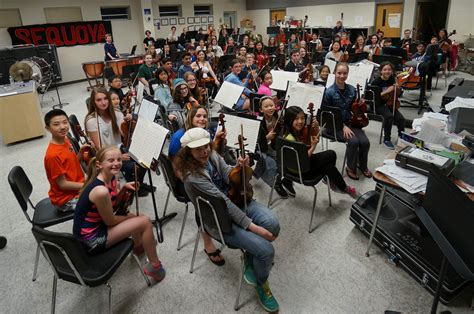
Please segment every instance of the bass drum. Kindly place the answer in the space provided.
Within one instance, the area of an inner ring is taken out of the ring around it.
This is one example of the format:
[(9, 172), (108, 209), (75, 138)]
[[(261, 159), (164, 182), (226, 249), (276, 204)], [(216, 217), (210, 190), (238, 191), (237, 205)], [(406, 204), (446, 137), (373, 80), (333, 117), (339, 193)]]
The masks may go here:
[(45, 59), (35, 56), (30, 58), (24, 59), (21, 61), (29, 65), (32, 69), (32, 79), (38, 83), (38, 90), (46, 90), (49, 86), (51, 82), (52, 78), (52, 71), (51, 66)]

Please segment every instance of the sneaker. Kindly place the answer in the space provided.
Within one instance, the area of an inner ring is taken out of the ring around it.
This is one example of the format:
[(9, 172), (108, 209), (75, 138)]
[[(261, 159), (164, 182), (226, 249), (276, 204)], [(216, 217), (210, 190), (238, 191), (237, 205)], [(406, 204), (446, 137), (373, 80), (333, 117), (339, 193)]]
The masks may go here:
[(259, 301), (263, 308), (268, 312), (275, 312), (279, 310), (279, 305), (275, 298), (274, 298), (270, 289), (268, 281), (267, 281), (261, 286), (258, 285), (254, 288), (256, 289)]
[(145, 183), (141, 183), (140, 186), (143, 189), (149, 192), (156, 192), (156, 187)]
[(166, 275), (166, 271), (160, 261), (159, 264), (155, 265), (151, 263), (147, 263), (143, 269), (145, 274), (152, 280), (152, 284), (158, 283), (164, 279)]
[(286, 191), (283, 187), (281, 182), (277, 182), (279, 183), (275, 183), (275, 190), (279, 195), (281, 198), (286, 199), (289, 197), (288, 193)]
[(150, 193), (147, 190), (142, 187), (140, 187), (138, 191), (138, 196), (140, 197), (144, 197), (148, 195)]
[(354, 188), (356, 187), (352, 187), (348, 185), (346, 188), (345, 193), (346, 193), (352, 197), (354, 199), (358, 199), (360, 197), (360, 193)]
[(286, 191), (290, 197), (295, 197), (296, 193), (293, 186), (293, 182), (291, 180), (283, 179), (282, 182), (282, 186)]
[(395, 148), (393, 144), (390, 140), (384, 140), (384, 144), (388, 149), (392, 150), (396, 149)]
[(255, 274), (252, 263), (248, 261), (247, 256), (245, 259), (244, 271), (244, 275), (243, 276), (246, 283), (250, 285), (255, 287), (257, 286), (257, 282)]

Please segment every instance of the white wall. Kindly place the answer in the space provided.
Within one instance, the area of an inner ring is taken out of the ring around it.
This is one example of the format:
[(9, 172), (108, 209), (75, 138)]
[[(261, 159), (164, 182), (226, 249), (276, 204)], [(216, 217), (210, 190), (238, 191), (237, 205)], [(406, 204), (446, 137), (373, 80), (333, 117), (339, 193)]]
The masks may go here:
[[(194, 4), (213, 4), (213, 9), (214, 25), (217, 30), (223, 22), (223, 11), (237, 11), (237, 25), (240, 25), (240, 21), (245, 17), (245, 0), (216, 0), (212, 1), (206, 0), (183, 0), (179, 2), (175, 0), (161, 0), (159, 1), (153, 1), (153, 19), (160, 19), (159, 14), (159, 5), (166, 5), (181, 4), (182, 8), (182, 15), (186, 20), (186, 25), (176, 25), (178, 35), (182, 33), (183, 28), (188, 26), (187, 21), (187, 17), (194, 17)], [(166, 26), (161, 26), (160, 30), (154, 29), (155, 38), (165, 38), (170, 33), (171, 25)]]
[[(43, 7), (61, 7), (70, 6), (81, 7), (83, 19), (84, 21), (101, 20), (100, 9), (101, 6), (120, 5), (130, 5), (131, 9), (131, 20), (120, 20), (112, 21), (112, 28), (114, 36), (114, 42), (119, 52), (130, 52), (131, 46), (138, 43), (138, 49), (142, 49), (143, 31), (142, 17), (140, 4), (135, 1), (123, 0), (114, 0), (113, 2), (104, 0), (99, 1), (95, 0), (67, 0), (69, 1), (55, 0), (29, 1), (22, 0), (2, 0), (0, 8), (18, 8), (24, 25), (39, 24), (46, 23)], [(58, 55), (64, 83), (65, 82), (86, 78), (81, 65), (84, 62), (104, 60), (103, 44), (92, 44), (90, 45), (81, 45), (70, 47), (58, 47)], [(6, 28), (0, 28), (0, 46), (11, 46), (11, 39)]]
[(457, 32), (457, 34), (452, 36), (451, 38), (459, 42), (463, 42), (468, 38), (470, 34), (474, 34), (474, 0), (450, 0), (450, 7), (448, 12), (447, 27), (448, 31), (450, 32), (455, 29)]

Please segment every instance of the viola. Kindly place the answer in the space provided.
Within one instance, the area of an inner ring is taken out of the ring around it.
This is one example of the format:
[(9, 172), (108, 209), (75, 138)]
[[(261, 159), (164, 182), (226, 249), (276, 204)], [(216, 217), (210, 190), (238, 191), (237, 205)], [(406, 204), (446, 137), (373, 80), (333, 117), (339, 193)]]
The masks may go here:
[(134, 196), (136, 199), (136, 215), (139, 216), (138, 197), (138, 191), (139, 187), (138, 178), (138, 165), (135, 164), (134, 170), (135, 176), (135, 191), (125, 186), (120, 190), (116, 197), (116, 200), (113, 209), (115, 215), (126, 216), (129, 212), (129, 208), (133, 201)]
[(352, 115), (350, 123), (353, 127), (361, 128), (366, 127), (369, 123), (369, 121), (367, 115), (366, 116), (367, 111), (367, 107), (365, 101), (361, 98), (360, 93), (360, 86), (361, 85), (357, 84), (357, 96), (351, 107), (352, 111)]
[(311, 145), (311, 140), (312, 136), (317, 136), (317, 132), (318, 134), (319, 132), (318, 128), (314, 128), (313, 126), (314, 114), (314, 105), (313, 103), (309, 103), (307, 108), (309, 113), (309, 118), (308, 123), (302, 130), (299, 135), (299, 141), (304, 143), (307, 145)]
[(88, 165), (90, 161), (95, 155), (95, 150), (91, 145), (91, 143), (85, 132), (84, 132), (79, 124), (77, 125), (76, 126), (76, 131), (79, 135), (79, 136), (83, 138), (84, 142), (84, 143), (89, 145), (89, 147), (84, 148), (82, 152), (81, 159)]
[[(229, 175), (229, 180), (231, 187), (228, 192), (228, 196), (231, 201), (235, 204), (240, 207), (244, 206), (246, 208), (247, 204), (252, 200), (253, 194), (253, 190), (252, 186), (249, 181), (252, 177), (253, 171), (251, 167), (247, 166), (240, 166), (239, 164), (233, 168)], [(243, 135), (243, 125), (241, 125), (241, 133), (238, 137), (239, 149), (239, 155), (245, 160), (245, 148), (246, 144), (244, 143), (246, 139)]]
[[(221, 155), (222, 155), (224, 151), (224, 149), (226, 145), (226, 139), (224, 138), (219, 137), (215, 139), (216, 150), (220, 156)], [(221, 131), (224, 132), (225, 132), (225, 114), (221, 113), (219, 115), (219, 126), (221, 126)]]

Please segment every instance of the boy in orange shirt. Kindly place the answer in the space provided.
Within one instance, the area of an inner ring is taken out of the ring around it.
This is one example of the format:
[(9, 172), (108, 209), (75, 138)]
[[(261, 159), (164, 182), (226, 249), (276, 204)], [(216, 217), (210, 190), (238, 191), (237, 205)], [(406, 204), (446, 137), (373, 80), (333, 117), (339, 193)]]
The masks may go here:
[(71, 143), (67, 136), (70, 127), (67, 115), (63, 110), (57, 109), (53, 109), (46, 114), (44, 119), (47, 130), (51, 133), (52, 137), (46, 152), (44, 159), (44, 164), (50, 187), (48, 194), (52, 204), (60, 211), (65, 212), (74, 210), (79, 195), (79, 191), (82, 187), (84, 182), (84, 175), (79, 162), (83, 151), (87, 145), (83, 145), (77, 155), (75, 153)]

